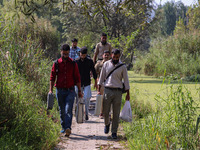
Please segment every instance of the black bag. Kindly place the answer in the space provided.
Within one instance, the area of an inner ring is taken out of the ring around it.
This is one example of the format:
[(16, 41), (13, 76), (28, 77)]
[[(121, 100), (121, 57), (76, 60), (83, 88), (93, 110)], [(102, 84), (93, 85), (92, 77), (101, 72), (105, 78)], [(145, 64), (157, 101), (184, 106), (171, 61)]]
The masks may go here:
[(48, 93), (47, 98), (47, 110), (51, 109), (50, 110), (53, 108), (54, 102), (54, 97), (53, 93)]

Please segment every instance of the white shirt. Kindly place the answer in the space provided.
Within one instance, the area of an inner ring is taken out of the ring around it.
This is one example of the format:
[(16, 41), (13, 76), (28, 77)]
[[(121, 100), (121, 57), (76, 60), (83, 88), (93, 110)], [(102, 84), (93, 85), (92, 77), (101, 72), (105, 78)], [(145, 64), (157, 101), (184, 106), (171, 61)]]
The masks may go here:
[(124, 82), (125, 88), (125, 90), (129, 90), (130, 88), (129, 83), (127, 70), (125, 65), (123, 65), (115, 70), (108, 78), (109, 79), (106, 79), (107, 75), (117, 66), (123, 63), (120, 60), (115, 66), (112, 62), (112, 60), (108, 60), (110, 61), (106, 61), (103, 65), (100, 75), (98, 83), (98, 85), (101, 85), (102, 87), (103, 83), (105, 87), (116, 88), (121, 88), (122, 90), (123, 86), (123, 82)]

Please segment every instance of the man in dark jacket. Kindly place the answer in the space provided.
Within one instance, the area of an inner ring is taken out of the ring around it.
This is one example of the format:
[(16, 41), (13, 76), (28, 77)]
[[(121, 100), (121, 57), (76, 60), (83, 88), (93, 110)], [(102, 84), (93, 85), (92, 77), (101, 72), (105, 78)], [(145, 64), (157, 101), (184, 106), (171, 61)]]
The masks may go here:
[(87, 56), (87, 47), (82, 47), (80, 51), (80, 56), (76, 61), (78, 65), (79, 70), (81, 78), (81, 88), (84, 94), (85, 110), (86, 115), (85, 116), (85, 120), (88, 120), (89, 105), (91, 96), (91, 89), (90, 85), (91, 83), (90, 73), (92, 70), (94, 80), (95, 80), (94, 88), (98, 89), (97, 88), (97, 75), (95, 70), (93, 60), (88, 57)]

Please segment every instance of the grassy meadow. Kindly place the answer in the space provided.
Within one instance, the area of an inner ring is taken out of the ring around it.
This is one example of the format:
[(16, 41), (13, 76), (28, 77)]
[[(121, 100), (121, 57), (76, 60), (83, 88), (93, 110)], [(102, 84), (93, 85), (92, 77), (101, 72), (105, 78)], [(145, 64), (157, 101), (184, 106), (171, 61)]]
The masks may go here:
[(135, 95), (138, 101), (146, 103), (150, 103), (152, 106), (156, 106), (157, 101), (155, 99), (156, 95), (158, 95), (164, 98), (166, 98), (170, 91), (169, 90), (172, 85), (173, 85), (174, 88), (181, 84), (185, 87), (191, 92), (192, 96), (196, 101), (197, 103), (200, 102), (199, 99), (199, 91), (200, 85), (197, 81), (197, 83), (193, 82), (180, 81), (161, 78), (157, 78), (153, 76), (146, 76), (142, 74), (137, 74), (132, 71), (130, 71), (128, 72), (130, 85), (131, 89), (130, 92), (132, 96)]
[(128, 147), (131, 149), (176, 149), (180, 148), (191, 149), (197, 149), (199, 146), (198, 140), (198, 136), (196, 133), (196, 122), (197, 118), (200, 113), (198, 108), (199, 100), (199, 83), (193, 83), (181, 81), (166, 79), (160, 79), (150, 76), (140, 75), (133, 72), (129, 70), (129, 77), (131, 89), (130, 91), (131, 95), (131, 101), (130, 99), (133, 115), (133, 123), (123, 123), (125, 134), (128, 140)]

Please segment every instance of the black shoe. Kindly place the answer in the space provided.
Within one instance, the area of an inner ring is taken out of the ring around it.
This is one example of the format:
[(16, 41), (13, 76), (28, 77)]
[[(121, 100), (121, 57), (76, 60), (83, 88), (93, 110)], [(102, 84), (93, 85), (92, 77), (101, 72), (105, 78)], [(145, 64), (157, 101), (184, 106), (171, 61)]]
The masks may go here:
[(112, 133), (112, 137), (113, 139), (117, 139), (117, 133)]
[(85, 117), (85, 120), (88, 120), (89, 119), (87, 114)]
[(109, 133), (110, 124), (108, 125), (106, 125), (104, 129), (104, 133), (107, 134)]

